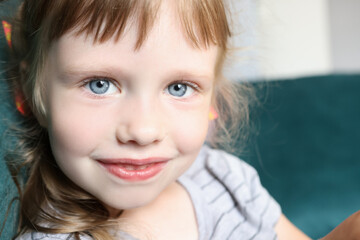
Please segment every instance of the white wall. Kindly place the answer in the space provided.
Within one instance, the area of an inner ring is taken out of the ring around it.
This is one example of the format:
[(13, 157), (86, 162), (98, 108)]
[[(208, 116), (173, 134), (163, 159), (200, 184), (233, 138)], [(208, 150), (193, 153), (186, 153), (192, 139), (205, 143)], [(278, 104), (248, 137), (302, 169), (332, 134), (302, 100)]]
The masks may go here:
[(332, 68), (331, 55), (331, 49), (329, 35), (329, 28), (328, 1), (324, 0), (259, 0), (258, 4), (259, 30), (259, 46), (260, 55), (259, 62), (261, 70), (261, 74), (268, 78), (280, 78), (310, 75), (325, 74), (331, 72)]
[(360, 0), (330, 0), (329, 5), (330, 23), (331, 29), (330, 33), (331, 45), (331, 54), (333, 67), (335, 72), (360, 72)]
[(258, 6), (256, 0), (227, 0), (228, 6), (231, 13), (231, 21), (232, 39), (230, 55), (225, 69), (225, 74), (229, 79), (238, 80), (253, 78), (261, 78), (261, 70), (258, 55), (259, 50), (258, 47)]

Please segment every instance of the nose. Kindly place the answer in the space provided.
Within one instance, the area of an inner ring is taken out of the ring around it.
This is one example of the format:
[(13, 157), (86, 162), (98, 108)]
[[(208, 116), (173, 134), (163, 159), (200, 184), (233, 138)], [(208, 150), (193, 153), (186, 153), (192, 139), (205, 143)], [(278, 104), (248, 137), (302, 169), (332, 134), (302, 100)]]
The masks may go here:
[(122, 113), (120, 119), (117, 129), (116, 135), (118, 142), (124, 144), (128, 143), (132, 143), (143, 146), (154, 143), (159, 142), (164, 139), (165, 133), (165, 127), (162, 120), (160, 112), (153, 107), (156, 105), (148, 103), (142, 103), (137, 102), (137, 104), (130, 104), (126, 107), (127, 111)]

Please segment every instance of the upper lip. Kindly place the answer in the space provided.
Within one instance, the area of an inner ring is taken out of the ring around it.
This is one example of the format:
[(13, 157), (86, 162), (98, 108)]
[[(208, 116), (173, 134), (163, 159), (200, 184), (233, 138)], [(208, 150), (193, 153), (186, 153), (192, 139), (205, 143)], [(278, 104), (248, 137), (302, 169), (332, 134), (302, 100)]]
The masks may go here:
[(145, 165), (154, 163), (165, 162), (169, 160), (170, 160), (170, 158), (162, 157), (152, 157), (148, 158), (143, 158), (139, 159), (129, 158), (112, 158), (98, 159), (96, 160), (106, 164), (120, 164), (139, 165)]

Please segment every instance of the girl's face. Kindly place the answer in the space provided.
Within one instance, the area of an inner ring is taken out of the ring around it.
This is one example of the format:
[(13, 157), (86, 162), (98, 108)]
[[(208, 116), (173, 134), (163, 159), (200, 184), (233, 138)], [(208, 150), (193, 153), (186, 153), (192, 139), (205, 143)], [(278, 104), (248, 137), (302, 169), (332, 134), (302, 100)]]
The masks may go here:
[(112, 39), (104, 43), (93, 43), (93, 38), (82, 35), (78, 36), (71, 32), (63, 36), (51, 46), (45, 67), (47, 124), (52, 150), (57, 163), (66, 176), (75, 183), (107, 205), (117, 209), (127, 209), (145, 205), (153, 200), (166, 188), (188, 169), (197, 156), (207, 134), (209, 110), (213, 91), (218, 48), (214, 45), (206, 49), (197, 49), (192, 46), (183, 34), (175, 13), (165, 8), (160, 10), (160, 14), (147, 38), (139, 50), (133, 50), (138, 37), (137, 28), (129, 27), (119, 42)]

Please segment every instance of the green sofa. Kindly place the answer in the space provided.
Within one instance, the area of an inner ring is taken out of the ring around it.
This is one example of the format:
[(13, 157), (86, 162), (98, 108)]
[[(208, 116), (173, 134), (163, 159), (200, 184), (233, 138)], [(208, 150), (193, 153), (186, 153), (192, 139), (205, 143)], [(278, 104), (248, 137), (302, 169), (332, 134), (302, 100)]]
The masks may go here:
[(284, 212), (292, 222), (313, 238), (319, 238), (323, 236), (354, 212), (360, 210), (360, 74), (356, 75), (332, 75), (273, 81), (266, 83), (256, 83), (255, 86), (259, 87), (263, 104), (251, 114), (258, 135), (249, 145), (249, 150), (240, 156), (258, 169), (263, 184), (281, 205)]
[[(254, 122), (256, 135), (249, 145), (248, 150), (239, 155), (258, 169), (263, 184), (281, 205), (284, 212), (292, 222), (313, 238), (319, 238), (328, 232), (352, 213), (360, 209), (360, 96), (360, 75), (331, 75), (323, 76), (265, 82), (257, 82), (252, 84), (258, 89), (262, 104), (250, 114)], [(4, 150), (11, 147), (14, 138), (7, 134), (8, 124), (16, 122), (20, 118), (9, 95), (4, 79), (3, 71), (7, 57), (7, 47), (1, 30), (0, 39), (0, 134), (1, 138), (0, 159), (0, 226), (1, 232), (0, 239), (11, 239), (17, 228), (18, 208), (17, 190), (4, 161)], [(11, 13), (15, 4), (6, 6), (0, 4), (0, 17)]]
[(4, 3), (0, 1), (0, 233), (0, 240), (10, 240), (17, 228), (18, 208), (17, 190), (5, 163), (4, 158), (5, 149), (11, 148), (14, 138), (9, 135), (8, 126), (19, 119), (19, 117), (10, 98), (8, 90), (5, 83), (4, 72), (6, 65), (5, 63), (8, 55), (8, 47), (6, 43), (1, 21), (6, 20), (8, 16), (12, 15), (18, 2), (17, 0)]

